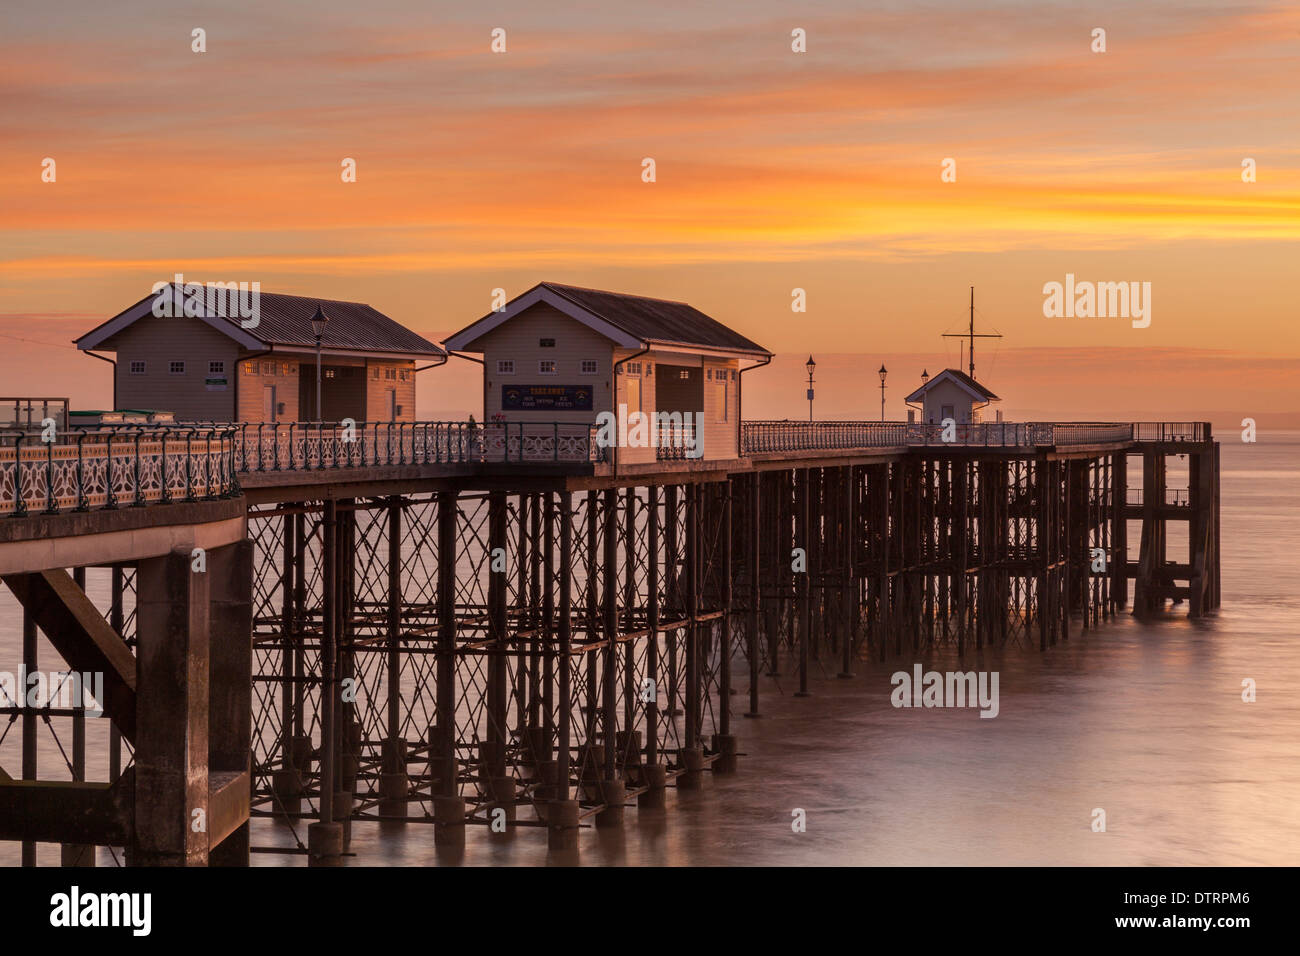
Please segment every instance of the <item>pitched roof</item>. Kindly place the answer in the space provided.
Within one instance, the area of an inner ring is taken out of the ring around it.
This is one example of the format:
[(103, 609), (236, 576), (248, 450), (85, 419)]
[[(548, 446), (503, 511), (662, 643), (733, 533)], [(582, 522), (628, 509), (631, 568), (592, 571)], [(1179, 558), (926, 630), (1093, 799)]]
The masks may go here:
[[(329, 320), (322, 338), (322, 348), (329, 350), (391, 353), (419, 357), (439, 357), (446, 354), (441, 348), (366, 304), (336, 300), (263, 292), (259, 294), (257, 325), (244, 328), (240, 318), (209, 314), (202, 317), (204, 321), (250, 348), (284, 347), (315, 349), (315, 338), (311, 326), (311, 319), (319, 305)], [(151, 312), (154, 300), (160, 295), (169, 295), (168, 288), (151, 294), (76, 340), (79, 349), (95, 349), (110, 337)]]
[(904, 399), (908, 402), (922, 400), (926, 391), (945, 378), (952, 380), (978, 400), (989, 401), (1000, 401), (999, 397), (967, 374), (959, 370), (950, 368), (943, 370)]
[(634, 347), (640, 344), (671, 345), (764, 355), (772, 354), (761, 346), (686, 303), (577, 287), (543, 281), (510, 302), (501, 310), (488, 315), (446, 339), (447, 348), (459, 350), (511, 318), (540, 301), (546, 302), (626, 347)]

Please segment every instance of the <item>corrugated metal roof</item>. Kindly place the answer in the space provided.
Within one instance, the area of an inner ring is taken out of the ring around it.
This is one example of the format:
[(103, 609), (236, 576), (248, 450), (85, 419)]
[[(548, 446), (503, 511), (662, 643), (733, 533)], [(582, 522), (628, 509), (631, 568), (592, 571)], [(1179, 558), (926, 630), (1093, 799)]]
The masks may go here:
[(648, 341), (769, 354), (763, 347), (685, 303), (543, 282), (545, 287), (636, 337)]
[[(322, 338), (322, 348), (333, 349), (438, 356), (445, 354), (443, 349), (366, 304), (304, 296), (259, 292), (259, 324), (241, 331), (269, 345), (315, 349), (315, 338), (311, 326), (311, 319), (319, 305), (329, 320)], [(152, 294), (80, 338), (78, 342), (154, 299)], [(240, 318), (226, 319), (236, 329), (240, 329)]]
[[(263, 292), (260, 296), (260, 321), (257, 327), (245, 330), (260, 339), (274, 345), (315, 348), (315, 339), (311, 326), (311, 319), (318, 305), (329, 320), (322, 338), (323, 348), (441, 355), (442, 349), (367, 304)], [(238, 327), (238, 320), (230, 320)]]

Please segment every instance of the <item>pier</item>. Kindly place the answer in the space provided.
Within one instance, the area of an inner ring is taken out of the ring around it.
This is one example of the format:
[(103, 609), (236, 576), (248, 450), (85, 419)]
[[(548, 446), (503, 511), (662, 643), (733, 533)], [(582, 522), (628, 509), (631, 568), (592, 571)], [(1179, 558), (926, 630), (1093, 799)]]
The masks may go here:
[[(583, 826), (622, 826), (627, 807), (661, 808), (667, 787), (699, 788), (704, 774), (738, 772), (745, 719), (762, 715), (761, 677), (782, 674), (807, 697), (810, 674), (851, 676), (862, 659), (909, 659), (942, 645), (964, 653), (1011, 644), (1045, 650), (1129, 608), (1154, 617), (1172, 600), (1198, 618), (1220, 606), (1218, 448), (1208, 423), (971, 423), (950, 428), (899, 422), (741, 422), (734, 456), (693, 460), (669, 444), (630, 463), (608, 453), (589, 426), (569, 423), (239, 423), (60, 427), (52, 442), (19, 427), (0, 436), (0, 578), (22, 607), (24, 669), (37, 672), (51, 647), (73, 670), (105, 674), (109, 781), (86, 781), (86, 710), (0, 699), (0, 710), (21, 732), (21, 767), (0, 767), (0, 839), (24, 842), (23, 863), (34, 863), (36, 842), (61, 844), (65, 864), (89, 863), (94, 845), (121, 848), (128, 864), (244, 865), (257, 850), (249, 820), (274, 817), (289, 827), (304, 863), (339, 865), (355, 826), (398, 821), (454, 856), (472, 825), (502, 837), (533, 829), (556, 850), (579, 846)], [(58, 751), (72, 779), (38, 779), (38, 756)], [(1188, 487), (1168, 488), (1169, 457), (1187, 456)], [(109, 607), (97, 607), (87, 595), (88, 575), (108, 582)], [(1170, 554), (1169, 526), (1186, 523), (1188, 554)]]

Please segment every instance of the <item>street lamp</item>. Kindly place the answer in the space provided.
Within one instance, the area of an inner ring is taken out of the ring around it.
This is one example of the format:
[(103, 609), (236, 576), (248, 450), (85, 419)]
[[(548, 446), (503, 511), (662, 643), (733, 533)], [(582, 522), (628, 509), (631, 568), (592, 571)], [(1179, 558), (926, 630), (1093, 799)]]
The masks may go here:
[(885, 422), (885, 386), (887, 370), (883, 363), (878, 372), (881, 384), (881, 421)]
[(809, 403), (809, 418), (810, 424), (813, 420), (813, 403), (814, 395), (813, 384), (814, 380), (813, 376), (816, 364), (811, 355), (810, 355), (806, 364), (806, 368), (808, 373), (808, 380), (807, 399)]
[(316, 311), (311, 320), (311, 326), (315, 337), (316, 355), (316, 417), (318, 422), (323, 421), (322, 404), (321, 339), (329, 320), (318, 303)]

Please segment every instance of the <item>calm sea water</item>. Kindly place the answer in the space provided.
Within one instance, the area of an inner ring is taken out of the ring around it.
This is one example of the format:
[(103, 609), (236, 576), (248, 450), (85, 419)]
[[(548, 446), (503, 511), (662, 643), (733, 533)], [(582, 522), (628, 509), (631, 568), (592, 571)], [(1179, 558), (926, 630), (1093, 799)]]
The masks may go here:
[[(1193, 625), (1180, 607), (1165, 620), (1143, 625), (1126, 616), (1043, 653), (1014, 647), (961, 662), (960, 669), (994, 669), (1000, 673), (1000, 714), (983, 720), (974, 709), (896, 709), (890, 705), (891, 673), (911, 669), (911, 658), (860, 667), (856, 680), (815, 677), (812, 699), (794, 699), (788, 682), (763, 681), (761, 719), (742, 719), (744, 697), (736, 698), (734, 726), (745, 755), (737, 775), (709, 777), (699, 793), (669, 792), (667, 812), (629, 811), (621, 830), (585, 832), (576, 856), (548, 856), (542, 830), (492, 838), (482, 827), (470, 828), (463, 864), (895, 864), (1272, 865), (1300, 863), (1300, 632), (1300, 433), (1264, 433), (1254, 446), (1225, 441), (1222, 451), (1223, 610)], [(431, 826), (353, 823), (353, 863), (437, 866)], [(17, 671), (21, 639), (12, 602), (0, 595), (0, 669)], [(17, 723), (1, 728), (0, 765), (18, 771)], [(293, 845), (286, 826), (255, 822), (255, 845)], [(301, 857), (254, 854), (257, 865), (302, 865)], [(99, 726), (90, 735), (92, 778), (106, 778), (97, 750)], [(56, 751), (42, 758), (42, 774), (56, 775), (63, 765)], [(0, 864), (17, 862), (17, 845), (0, 843)], [(1243, 678), (1257, 683), (1256, 702), (1241, 701)], [(937, 670), (959, 669), (951, 658), (922, 659)], [(1094, 809), (1106, 811), (1106, 832), (1092, 832)], [(806, 812), (806, 833), (791, 831), (794, 810)], [(41, 863), (57, 862), (57, 847), (41, 847)], [(1181, 486), (1171, 467), (1170, 486)]]

